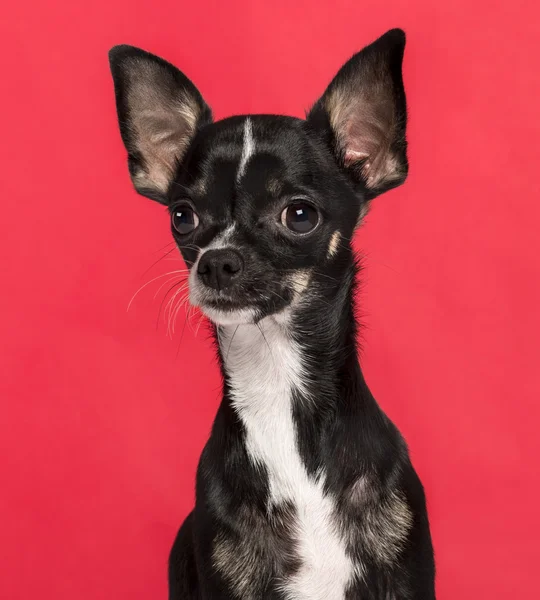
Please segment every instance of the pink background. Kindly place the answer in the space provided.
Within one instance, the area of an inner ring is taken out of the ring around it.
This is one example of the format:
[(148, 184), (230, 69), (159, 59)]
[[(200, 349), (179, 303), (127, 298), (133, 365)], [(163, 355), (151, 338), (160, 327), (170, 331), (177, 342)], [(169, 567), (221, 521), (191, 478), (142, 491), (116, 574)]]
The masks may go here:
[(350, 2), (345, 0), (252, 2), (247, 0), (190, 3), (168, 0), (95, 0), (91, 2), (21, 0), (4, 5), (0, 28), (2, 50), (1, 139), (1, 192), (2, 202), (0, 328), (0, 598), (5, 599), (89, 600), (166, 598), (166, 557), (177, 528), (193, 504), (194, 471), (218, 403), (220, 382), (205, 328), (195, 336), (196, 322), (169, 340), (163, 321), (156, 332), (160, 279), (145, 287), (126, 313), (127, 303), (140, 285), (182, 263), (160, 259), (171, 236), (164, 208), (136, 195), (131, 186), (117, 125), (106, 51), (117, 42), (138, 45), (173, 61), (196, 82), (218, 117), (247, 112), (283, 112), (301, 116), (348, 56), (393, 26), (403, 27), (409, 35), (404, 68), (410, 111), (410, 177), (403, 187), (377, 199), (356, 244), (364, 255), (363, 366), (378, 401), (404, 432), (427, 492), (438, 565), (438, 600), (533, 598), (538, 596), (539, 484), (538, 475), (540, 410), (538, 404), (539, 264), (540, 8), (532, 2), (403, 0)]

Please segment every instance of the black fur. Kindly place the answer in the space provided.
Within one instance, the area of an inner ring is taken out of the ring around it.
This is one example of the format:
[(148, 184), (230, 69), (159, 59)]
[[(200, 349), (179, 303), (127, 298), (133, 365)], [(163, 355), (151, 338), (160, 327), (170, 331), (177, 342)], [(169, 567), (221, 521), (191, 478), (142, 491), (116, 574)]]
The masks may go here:
[[(188, 266), (196, 265), (200, 248), (204, 248), (232, 223), (236, 225), (234, 245), (242, 251), (243, 270), (237, 282), (222, 293), (206, 290), (201, 304), (228, 313), (247, 306), (255, 309), (254, 321), (259, 325), (288, 307), (294, 306), (287, 332), (301, 349), (306, 365), (305, 386), (295, 389), (292, 405), (298, 451), (308, 474), (315, 479), (325, 471), (325, 493), (336, 502), (335, 524), (344, 538), (348, 554), (362, 568), (346, 590), (345, 600), (434, 600), (434, 562), (423, 488), (411, 464), (404, 439), (375, 402), (358, 365), (354, 303), (357, 268), (350, 241), (370, 199), (404, 181), (408, 169), (405, 138), (406, 110), (401, 68), (405, 40), (403, 32), (394, 29), (353, 57), (341, 70), (305, 120), (269, 115), (250, 116), (257, 148), (242, 179), (237, 176), (244, 140), (245, 117), (234, 117), (212, 124), (210, 110), (192, 83), (171, 65), (142, 51), (124, 46), (110, 52), (121, 129), (138, 191), (168, 205), (172, 214), (186, 206), (196, 210), (200, 223), (193, 233), (184, 236), (172, 231)], [(246, 449), (244, 424), (233, 407), (224, 346), (218, 346), (224, 382), (222, 402), (198, 467), (195, 508), (179, 531), (170, 556), (170, 599), (287, 599), (281, 586), (302, 567), (295, 538), (296, 507), (293, 502), (269, 506), (269, 475), (265, 467), (253, 462)], [(149, 84), (165, 88), (153, 96), (159, 114), (171, 109), (176, 97), (190, 105), (194, 115), (165, 117), (165, 136), (160, 119), (138, 120), (133, 102), (132, 87)], [(298, 236), (282, 225), (278, 216), (297, 197), (307, 200), (320, 214), (319, 226), (309, 235)], [(176, 164), (165, 191), (154, 184), (170, 169), (151, 162), (170, 159), (171, 147), (160, 140), (182, 140), (174, 154)], [(296, 289), (290, 277), (306, 270), (310, 273), (309, 284), (295, 305)], [(227, 570), (217, 568), (214, 554), (217, 543), (226, 550)], [(334, 252), (331, 241), (337, 231), (340, 237)], [(235, 585), (234, 577), (246, 582), (243, 589)]]

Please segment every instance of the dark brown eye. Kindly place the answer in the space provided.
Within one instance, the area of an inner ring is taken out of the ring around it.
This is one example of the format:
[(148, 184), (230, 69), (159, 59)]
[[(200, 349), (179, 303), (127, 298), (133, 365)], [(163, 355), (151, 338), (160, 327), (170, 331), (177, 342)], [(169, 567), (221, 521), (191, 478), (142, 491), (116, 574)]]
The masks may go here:
[(199, 223), (199, 219), (197, 215), (190, 207), (184, 206), (185, 207), (180, 207), (174, 210), (172, 214), (172, 224), (177, 233), (184, 235), (191, 233), (196, 229)]
[(319, 213), (314, 207), (309, 204), (302, 202), (297, 202), (286, 207), (282, 213), (281, 218), (282, 224), (295, 233), (300, 234), (306, 234), (312, 231), (317, 225), (319, 221)]

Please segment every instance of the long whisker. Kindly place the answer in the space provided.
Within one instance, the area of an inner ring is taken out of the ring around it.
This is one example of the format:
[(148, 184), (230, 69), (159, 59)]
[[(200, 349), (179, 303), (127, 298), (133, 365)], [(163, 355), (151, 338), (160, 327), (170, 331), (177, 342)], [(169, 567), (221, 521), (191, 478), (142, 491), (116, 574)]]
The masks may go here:
[[(182, 285), (169, 300), (166, 305), (164, 313), (168, 315), (167, 322), (167, 335), (171, 336), (171, 319), (173, 310), (177, 308), (174, 304), (176, 297), (185, 290), (187, 284)], [(167, 312), (168, 309), (168, 313)]]
[(201, 325), (205, 318), (205, 317), (204, 313), (201, 313), (201, 317), (198, 322), (196, 329), (195, 335), (197, 336)]
[(175, 331), (175, 325), (178, 314), (182, 308), (183, 307), (184, 307), (186, 303), (189, 298), (189, 291), (181, 297), (175, 308), (173, 312), (172, 319), (172, 332), (174, 335)]
[(201, 250), (201, 247), (197, 245), (193, 244), (188, 244), (184, 245), (178, 246), (178, 248), (183, 249), (193, 249), (199, 251)]
[(389, 265), (373, 257), (371, 251), (370, 253), (364, 252), (362, 252), (360, 256), (362, 260), (366, 259), (379, 265), (383, 266), (388, 269), (399, 275), (400, 275), (399, 271), (398, 271)]
[(176, 358), (179, 358), (178, 357), (180, 350), (181, 345), (183, 340), (186, 327), (187, 324), (189, 319), (189, 313), (190, 307), (188, 307), (188, 308), (185, 312), (185, 317), (180, 337), (180, 339), (177, 350), (176, 354)]
[(313, 273), (316, 275), (328, 278), (329, 279), (336, 282), (340, 282), (339, 281), (337, 278), (333, 277), (330, 276), (320, 272), (320, 271), (313, 270)]
[(153, 251), (154, 254), (156, 254), (163, 251), (164, 250), (172, 244), (175, 244), (175, 241), (173, 240), (169, 242), (162, 247), (157, 250)]
[(175, 250), (175, 247), (173, 247), (161, 257), (157, 260), (149, 267), (142, 273), (141, 277), (145, 275), (147, 273), (157, 264), (162, 260), (166, 258), (169, 255)]
[(190, 328), (193, 333), (195, 333), (194, 328), (193, 330), (192, 318), (194, 314), (195, 310), (195, 308), (194, 306), (190, 304), (188, 307), (188, 313), (189, 317), (188, 320)]
[[(323, 298), (322, 298), (320, 294), (315, 294), (316, 299), (318, 300), (327, 306), (331, 307), (333, 305), (327, 301)], [(298, 289), (293, 282), (289, 282), (292, 288), (296, 293), (301, 295), (305, 290), (305, 288)]]
[[(160, 308), (158, 312), (158, 323), (163, 307), (165, 303), (164, 315), (164, 321), (167, 307), (170, 303), (175, 298), (178, 293), (182, 292), (187, 284), (187, 282), (178, 281), (177, 284), (173, 285), (167, 292), (164, 296), (160, 305)], [(167, 300), (167, 296), (174, 287), (179, 284), (182, 286), (173, 294), (173, 296)], [(165, 305), (166, 299), (167, 303)]]
[(177, 273), (184, 273), (188, 271), (187, 269), (181, 269), (159, 275), (155, 277), (146, 283), (141, 286), (135, 293), (128, 304), (127, 310), (128, 312), (136, 296), (144, 289), (153, 282), (163, 277)]
[(187, 323), (187, 311), (186, 311), (184, 323), (181, 334), (179, 343), (178, 345), (175, 359), (177, 359), (179, 354), (181, 345), (182, 343), (186, 325)]
[[(185, 285), (185, 282), (182, 282), (182, 280), (180, 280), (176, 282), (168, 289), (163, 298), (159, 308), (156, 323), (156, 330), (157, 328), (158, 330), (160, 317), (163, 306), (163, 305), (169, 294), (174, 288), (181, 284)], [(175, 293), (172, 297), (173, 298), (180, 292), (182, 291), (183, 287), (182, 285)], [(170, 303), (170, 298), (169, 301)]]
[(262, 329), (259, 323), (256, 323), (257, 326), (264, 340), (270, 351), (270, 353), (273, 359), (273, 357), (272, 350)]
[[(286, 302), (286, 300), (279, 294), (273, 290), (269, 290), (265, 290), (273, 294), (283, 301), (285, 304)], [(264, 291), (262, 290), (255, 290), (258, 291), (260, 293)]]
[[(166, 280), (164, 283), (162, 283), (154, 295), (153, 299), (155, 300), (162, 288), (172, 281), (178, 278), (177, 277), (176, 275), (175, 275)], [(179, 280), (180, 283), (183, 280)]]

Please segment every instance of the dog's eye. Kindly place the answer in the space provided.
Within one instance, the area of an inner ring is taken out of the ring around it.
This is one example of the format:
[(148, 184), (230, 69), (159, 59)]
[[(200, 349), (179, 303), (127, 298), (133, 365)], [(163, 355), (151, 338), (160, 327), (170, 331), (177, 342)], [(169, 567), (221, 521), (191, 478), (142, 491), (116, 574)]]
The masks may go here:
[(311, 232), (317, 225), (319, 221), (319, 212), (312, 206), (304, 202), (297, 202), (290, 205), (283, 210), (281, 217), (282, 224), (290, 230), (299, 234), (305, 234)]
[(197, 227), (199, 223), (199, 219), (197, 215), (190, 207), (184, 206), (185, 207), (180, 207), (174, 210), (172, 214), (172, 223), (175, 230), (181, 235), (185, 235), (194, 231)]

